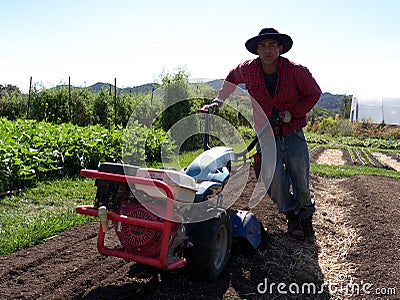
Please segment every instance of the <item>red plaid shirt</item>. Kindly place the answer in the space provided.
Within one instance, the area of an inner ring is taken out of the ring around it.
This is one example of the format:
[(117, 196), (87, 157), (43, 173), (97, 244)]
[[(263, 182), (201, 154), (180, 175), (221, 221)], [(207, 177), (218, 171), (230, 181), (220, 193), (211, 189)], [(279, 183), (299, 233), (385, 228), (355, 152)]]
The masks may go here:
[[(276, 89), (274, 97), (271, 96), (267, 88), (260, 58), (246, 61), (240, 64), (228, 74), (218, 94), (218, 98), (223, 100), (227, 99), (234, 90), (238, 84), (244, 83), (249, 93), (257, 102), (265, 113), (267, 117), (272, 117), (272, 108), (274, 107), (281, 112), (288, 110), (291, 114), (292, 118), (289, 123), (282, 123), (282, 134), (286, 134), (291, 133), (305, 126), (307, 122), (306, 117), (307, 113), (311, 110), (318, 101), (321, 95), (321, 90), (314, 78), (306, 67), (296, 64), (283, 57), (279, 57), (277, 67), (278, 76)], [(254, 108), (253, 112), (256, 130), (260, 130), (263, 126), (261, 120), (266, 119), (256, 115)], [(278, 133), (276, 128), (273, 126), (275, 133)]]

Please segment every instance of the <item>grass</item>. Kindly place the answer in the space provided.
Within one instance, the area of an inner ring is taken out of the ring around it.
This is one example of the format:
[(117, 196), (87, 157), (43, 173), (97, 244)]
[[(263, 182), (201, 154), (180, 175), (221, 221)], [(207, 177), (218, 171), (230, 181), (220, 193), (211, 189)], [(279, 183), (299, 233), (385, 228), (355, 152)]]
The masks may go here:
[(383, 168), (377, 168), (365, 166), (335, 166), (323, 164), (319, 164), (311, 163), (311, 172), (318, 175), (330, 177), (350, 177), (356, 175), (374, 175), (385, 176), (389, 177), (400, 178), (400, 173), (396, 171), (392, 170), (388, 170)]
[(0, 198), (0, 257), (20, 249), (32, 246), (73, 226), (87, 222), (91, 218), (81, 215), (75, 214), (75, 206), (79, 204), (87, 204), (92, 202), (96, 190), (92, 179), (72, 178), (64, 178), (64, 179), (45, 182), (39, 182), (36, 187), (27, 190), (18, 194)]

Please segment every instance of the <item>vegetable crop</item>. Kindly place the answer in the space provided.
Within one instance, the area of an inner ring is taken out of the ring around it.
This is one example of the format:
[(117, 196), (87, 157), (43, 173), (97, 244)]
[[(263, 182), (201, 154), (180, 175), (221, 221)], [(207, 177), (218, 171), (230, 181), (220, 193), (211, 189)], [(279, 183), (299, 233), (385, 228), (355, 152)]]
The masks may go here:
[[(5, 118), (0, 118), (0, 191), (4, 191), (23, 187), (38, 179), (41, 180), (46, 177), (70, 174), (76, 174), (83, 168), (96, 168), (101, 161), (117, 162), (122, 161), (122, 147), (124, 136), (124, 130), (120, 127), (105, 128), (99, 125), (81, 127), (66, 123), (58, 125), (30, 120), (22, 120), (10, 121)], [(134, 154), (145, 158), (147, 152), (152, 153), (146, 157), (150, 160), (155, 156), (154, 152), (160, 151), (158, 144), (165, 143), (169, 146), (165, 149), (173, 149), (172, 141), (164, 131), (138, 126), (134, 128), (139, 136), (146, 140), (146, 150), (138, 148), (129, 150)]]

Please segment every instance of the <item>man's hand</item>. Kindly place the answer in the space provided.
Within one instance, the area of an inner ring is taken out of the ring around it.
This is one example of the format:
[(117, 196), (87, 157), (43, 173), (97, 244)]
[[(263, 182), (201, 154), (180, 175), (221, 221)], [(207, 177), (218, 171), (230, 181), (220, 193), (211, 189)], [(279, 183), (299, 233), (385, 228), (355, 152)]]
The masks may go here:
[(218, 108), (218, 104), (214, 102), (210, 103), (212, 104), (207, 104), (203, 106), (200, 110), (201, 111), (210, 111), (208, 110), (213, 109)]
[(220, 98), (215, 98), (211, 103), (203, 106), (200, 110), (201, 111), (209, 111), (211, 109), (215, 109), (221, 107), (223, 103), (223, 100), (219, 99)]

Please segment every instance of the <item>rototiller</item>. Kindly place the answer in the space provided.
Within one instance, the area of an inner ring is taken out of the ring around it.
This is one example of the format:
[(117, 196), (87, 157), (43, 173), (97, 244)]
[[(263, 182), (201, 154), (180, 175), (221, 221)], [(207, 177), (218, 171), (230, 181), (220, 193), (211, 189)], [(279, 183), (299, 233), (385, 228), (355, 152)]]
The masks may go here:
[[(188, 166), (180, 171), (165, 169), (142, 168), (131, 165), (115, 163), (102, 163), (97, 170), (81, 169), (81, 175), (96, 179), (97, 192), (93, 205), (76, 206), (77, 213), (100, 218), (97, 246), (101, 254), (118, 257), (168, 270), (182, 267), (188, 264), (191, 271), (202, 280), (215, 281), (223, 271), (230, 257), (232, 238), (240, 237), (248, 241), (256, 249), (260, 244), (264, 229), (253, 213), (222, 208), (220, 194), (230, 176), (232, 162), (241, 158), (246, 159), (246, 154), (256, 145), (257, 137), (242, 153), (236, 153), (229, 147), (215, 147), (208, 150), (208, 111), (201, 111), (205, 118), (204, 151)], [(200, 222), (189, 222), (185, 216), (197, 209), (196, 204), (205, 203)], [(119, 242), (108, 247), (106, 234), (111, 231), (115, 232)], [(210, 197), (218, 200), (209, 202)]]

